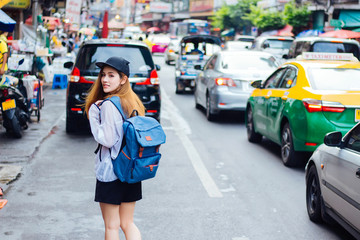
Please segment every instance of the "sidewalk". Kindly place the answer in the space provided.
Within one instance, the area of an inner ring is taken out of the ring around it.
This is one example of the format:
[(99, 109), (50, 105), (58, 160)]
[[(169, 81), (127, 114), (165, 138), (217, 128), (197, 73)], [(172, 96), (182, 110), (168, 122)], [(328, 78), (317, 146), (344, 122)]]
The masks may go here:
[[(40, 112), (41, 116), (40, 122), (36, 122), (36, 117), (32, 115), (33, 122), (29, 124), (29, 128), (23, 131), (23, 138), (17, 139), (6, 136), (4, 127), (0, 124), (0, 185), (4, 190), (5, 193), (11, 182), (17, 179), (21, 175), (23, 167), (31, 160), (41, 144), (51, 133), (53, 126), (55, 126), (57, 122), (65, 116), (65, 108), (57, 103), (60, 101), (65, 101), (66, 93), (66, 89), (52, 89), (52, 82), (48, 83), (44, 83), (43, 87), (45, 103)], [(56, 112), (52, 109), (57, 108)]]

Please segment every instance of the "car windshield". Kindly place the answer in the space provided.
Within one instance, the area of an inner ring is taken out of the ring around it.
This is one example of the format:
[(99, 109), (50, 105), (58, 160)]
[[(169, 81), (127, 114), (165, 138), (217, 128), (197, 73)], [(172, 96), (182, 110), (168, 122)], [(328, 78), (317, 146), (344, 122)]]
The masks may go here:
[(274, 70), (278, 65), (275, 58), (271, 56), (264, 56), (248, 55), (241, 57), (237, 55), (227, 55), (229, 56), (224, 56), (224, 57), (221, 61), (221, 68), (225, 69), (244, 70), (255, 68), (254, 69), (270, 70)]
[(353, 53), (355, 57), (357, 57), (359, 60), (359, 47), (355, 44), (344, 43), (338, 42), (318, 42), (313, 44), (313, 52), (322, 52), (341, 53)]
[(316, 90), (339, 90), (350, 91), (354, 90), (359, 91), (360, 89), (360, 69), (333, 68), (310, 68), (308, 71), (310, 83), (312, 88)]
[(234, 41), (228, 41), (227, 43), (226, 41), (225, 48), (235, 50), (243, 50), (247, 48), (250, 48), (252, 44), (251, 42)]
[(292, 45), (292, 40), (281, 40), (273, 39), (269, 39), (264, 42), (264, 45), (268, 43), (269, 44), (269, 48), (280, 49), (290, 49), (291, 43)]
[(79, 68), (82, 75), (89, 76), (97, 76), (100, 70), (94, 63), (101, 61), (105, 61), (111, 56), (120, 56), (129, 61), (130, 71), (130, 77), (144, 77), (148, 76), (148, 71), (154, 69), (154, 64), (151, 55), (149, 51), (146, 47), (133, 46), (129, 45), (127, 46), (115, 44), (108, 45), (91, 45), (85, 46), (79, 51), (78, 59), (82, 60), (78, 61), (75, 67)]

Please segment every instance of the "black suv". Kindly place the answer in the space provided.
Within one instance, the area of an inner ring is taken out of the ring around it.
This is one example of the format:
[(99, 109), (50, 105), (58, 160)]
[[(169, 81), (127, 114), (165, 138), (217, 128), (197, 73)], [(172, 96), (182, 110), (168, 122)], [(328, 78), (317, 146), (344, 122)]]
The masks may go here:
[(160, 66), (154, 64), (151, 53), (146, 44), (138, 41), (122, 39), (98, 39), (86, 41), (82, 44), (77, 55), (76, 60), (69, 78), (66, 101), (66, 132), (71, 133), (80, 130), (89, 130), (89, 123), (84, 111), (84, 102), (90, 88), (96, 79), (101, 69), (94, 64), (99, 61), (105, 61), (110, 57), (119, 55), (130, 62), (130, 73), (129, 80), (134, 91), (142, 101), (146, 109), (146, 115), (153, 117), (159, 121), (160, 115), (160, 89), (157, 71), (160, 70)]
[(288, 59), (295, 58), (300, 55), (304, 52), (319, 52), (340, 53), (352, 53), (356, 58), (360, 59), (360, 53), (359, 49), (360, 45), (358, 41), (349, 39), (345, 39), (325, 37), (305, 37), (301, 38), (297, 38), (293, 41), (288, 54)]

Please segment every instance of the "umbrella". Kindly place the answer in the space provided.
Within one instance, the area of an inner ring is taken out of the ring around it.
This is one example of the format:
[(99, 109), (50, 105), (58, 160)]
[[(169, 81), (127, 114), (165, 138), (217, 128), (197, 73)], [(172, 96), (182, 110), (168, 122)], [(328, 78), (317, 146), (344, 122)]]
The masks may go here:
[(147, 29), (147, 32), (157, 32), (161, 31), (159, 27), (149, 27), (151, 28)]
[(296, 36), (298, 37), (302, 37), (317, 36), (325, 32), (319, 30), (313, 29), (308, 29), (310, 30), (306, 30), (301, 32)]
[(11, 32), (13, 31), (15, 27), (16, 21), (15, 21), (11, 18), (4, 12), (0, 9), (0, 30), (3, 31), (7, 32)]
[(318, 35), (321, 37), (327, 37), (344, 38), (360, 38), (360, 33), (348, 30), (337, 30), (335, 31), (331, 31)]

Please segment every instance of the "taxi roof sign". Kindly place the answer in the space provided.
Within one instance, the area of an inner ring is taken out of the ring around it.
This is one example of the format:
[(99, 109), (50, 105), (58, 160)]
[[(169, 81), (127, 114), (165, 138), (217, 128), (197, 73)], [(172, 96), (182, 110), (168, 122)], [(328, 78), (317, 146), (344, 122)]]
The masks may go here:
[(340, 61), (358, 61), (354, 56), (352, 53), (333, 53), (315, 52), (303, 52), (300, 58), (300, 59), (307, 60), (321, 60)]

